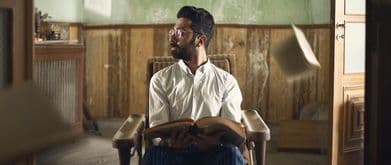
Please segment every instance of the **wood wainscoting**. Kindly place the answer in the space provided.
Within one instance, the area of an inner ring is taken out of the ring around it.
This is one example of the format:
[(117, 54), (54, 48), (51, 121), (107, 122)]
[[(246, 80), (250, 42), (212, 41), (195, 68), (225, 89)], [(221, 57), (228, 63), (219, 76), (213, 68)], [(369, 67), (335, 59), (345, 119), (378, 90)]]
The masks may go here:
[[(208, 54), (235, 54), (237, 67), (235, 76), (238, 80), (244, 99), (242, 105), (242, 109), (258, 109), (260, 113), (268, 122), (277, 123), (282, 120), (296, 119), (300, 108), (311, 102), (320, 102), (329, 104), (330, 92), (330, 25), (318, 25), (300, 26), (303, 30), (322, 66), (314, 75), (306, 78), (299, 82), (288, 83), (272, 57), (269, 48), (293, 34), (290, 26), (224, 25), (218, 24), (214, 31), (214, 36), (208, 48)], [(147, 60), (154, 56), (170, 56), (168, 37), (168, 30), (174, 25), (124, 25), (84, 26), (84, 36), (86, 48), (86, 100), (93, 116), (98, 118), (119, 117), (125, 117), (132, 113), (143, 113), (147, 106)]]

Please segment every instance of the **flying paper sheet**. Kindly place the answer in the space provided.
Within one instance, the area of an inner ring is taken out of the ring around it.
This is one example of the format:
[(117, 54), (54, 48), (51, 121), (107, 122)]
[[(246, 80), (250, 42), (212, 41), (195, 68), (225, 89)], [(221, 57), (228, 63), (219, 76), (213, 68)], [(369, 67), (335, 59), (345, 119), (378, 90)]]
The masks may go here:
[(311, 47), (306, 38), (303, 32), (299, 28), (292, 24), (292, 28), (295, 34), (291, 36), (277, 44), (277, 46), (273, 47), (272, 50), (273, 57), (276, 62), (279, 66), (284, 74), (286, 75), (288, 80), (292, 80), (299, 79), (304, 76), (320, 68), (320, 64), (311, 48)]

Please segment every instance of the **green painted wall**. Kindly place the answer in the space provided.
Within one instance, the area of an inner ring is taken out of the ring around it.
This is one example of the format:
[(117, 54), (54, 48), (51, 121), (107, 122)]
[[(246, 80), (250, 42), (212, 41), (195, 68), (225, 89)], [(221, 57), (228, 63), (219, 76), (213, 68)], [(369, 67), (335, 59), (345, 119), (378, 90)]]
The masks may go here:
[(34, 3), (35, 3), (35, 7), (43, 13), (48, 13), (52, 18), (48, 19), (46, 19), (51, 21), (70, 22), (82, 22), (83, 20), (83, 0), (35, 0)]
[[(46, 12), (53, 16), (53, 20), (58, 21), (67, 20), (79, 22), (81, 21), (88, 24), (147, 24), (174, 23), (177, 10), (184, 5), (193, 5), (205, 8), (213, 14), (217, 23), (228, 24), (288, 24), (292, 23), (299, 24), (326, 24), (330, 22), (330, 0), (69, 0), (65, 1), (41, 0), (36, 0), (36, 6)], [(57, 9), (51, 6), (62, 6)], [(93, 2), (86, 6), (85, 2)], [(101, 10), (94, 10), (96, 8)]]

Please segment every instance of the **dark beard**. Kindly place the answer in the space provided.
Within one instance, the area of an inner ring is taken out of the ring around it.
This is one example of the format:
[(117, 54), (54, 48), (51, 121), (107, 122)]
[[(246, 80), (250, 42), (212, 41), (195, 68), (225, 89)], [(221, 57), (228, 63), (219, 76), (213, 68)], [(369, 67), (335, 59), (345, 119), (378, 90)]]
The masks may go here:
[(191, 57), (196, 54), (196, 48), (194, 44), (194, 40), (192, 40), (189, 44), (182, 48), (175, 44), (170, 46), (173, 47), (178, 48), (174, 51), (172, 51), (172, 56), (177, 59), (181, 59), (185, 61), (189, 61), (193, 58)]

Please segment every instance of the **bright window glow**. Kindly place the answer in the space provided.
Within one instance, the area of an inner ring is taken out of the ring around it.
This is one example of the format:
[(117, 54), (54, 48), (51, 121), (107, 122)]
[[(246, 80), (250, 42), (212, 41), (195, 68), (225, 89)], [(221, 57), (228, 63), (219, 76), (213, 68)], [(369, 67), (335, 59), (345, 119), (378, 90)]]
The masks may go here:
[(111, 0), (84, 0), (84, 8), (101, 15), (103, 16), (110, 17), (111, 15), (111, 7), (112, 3)]

